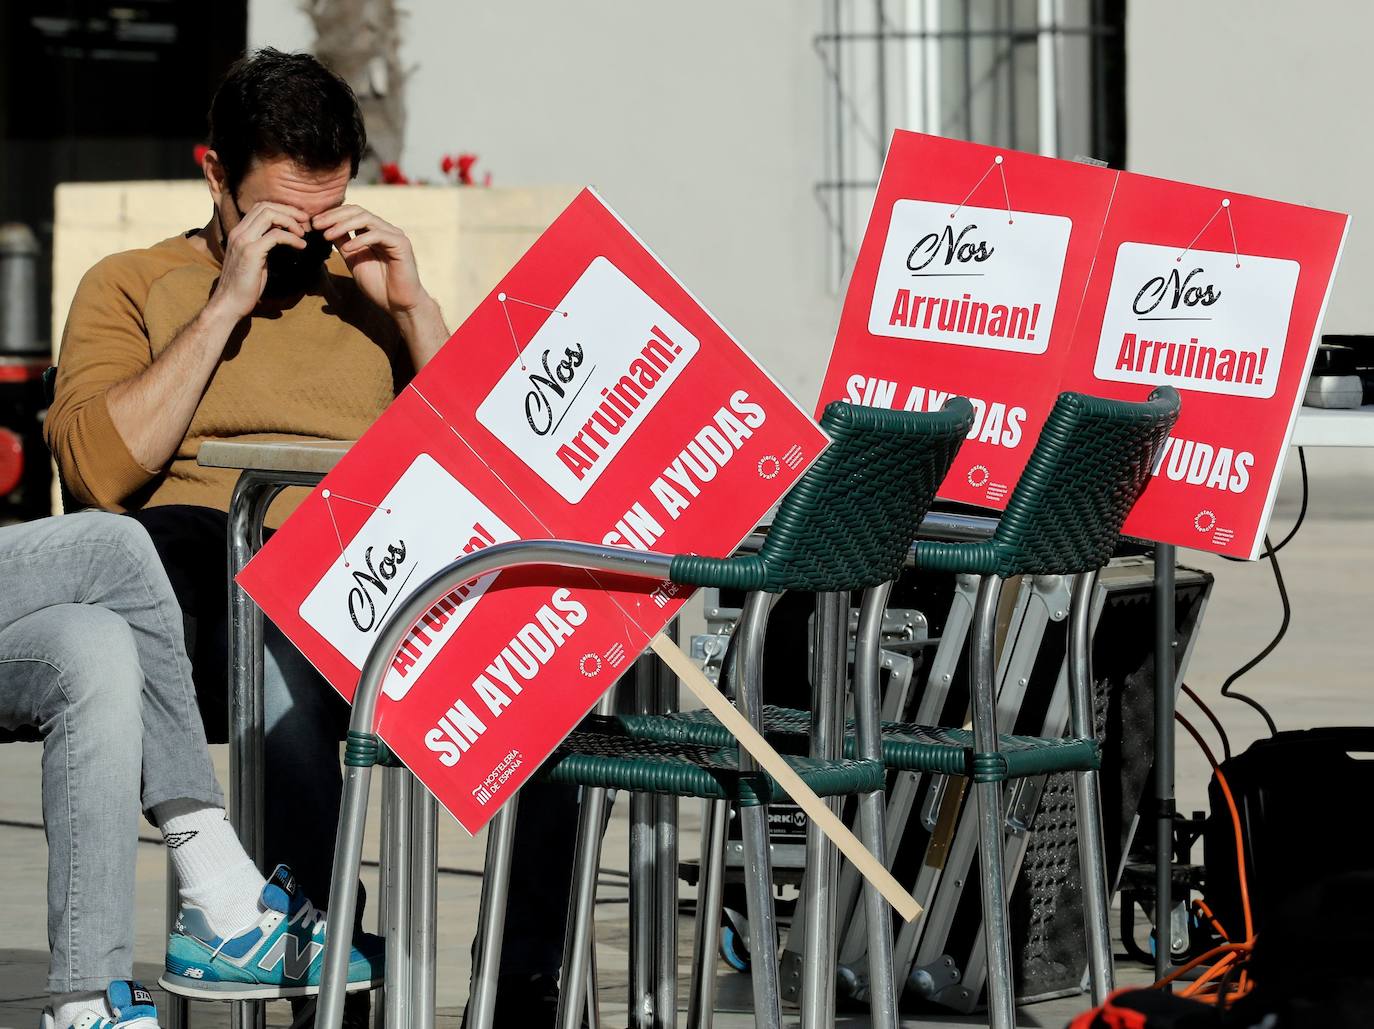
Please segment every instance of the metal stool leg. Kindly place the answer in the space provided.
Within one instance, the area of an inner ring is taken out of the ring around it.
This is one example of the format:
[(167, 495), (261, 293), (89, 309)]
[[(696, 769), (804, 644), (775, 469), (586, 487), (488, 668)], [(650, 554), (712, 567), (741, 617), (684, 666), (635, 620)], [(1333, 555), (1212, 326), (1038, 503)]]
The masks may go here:
[[(882, 618), (890, 589), (890, 583), (867, 590), (862, 603), (855, 655), (854, 696), (857, 756), (866, 760), (882, 759), (878, 666)], [(891, 915), (887, 903), (873, 885), (866, 882), (863, 887), (865, 918), (868, 940), (868, 966), (871, 1020), (875, 1029), (897, 1029), (899, 1021), (893, 962), (894, 945)], [(886, 867), (885, 793), (880, 790), (862, 795), (859, 799), (860, 837), (879, 862)]]
[(688, 1029), (708, 1029), (713, 1023), (718, 945), (721, 926), (724, 868), (724, 851), (728, 814), (728, 802), (708, 800), (705, 804), (698, 885), (694, 951), (693, 956), (687, 1022)]
[(585, 1004), (592, 921), (608, 790), (583, 786), (574, 862), (574, 877), (567, 928), (565, 933), (559, 995), (557, 1024), (560, 1029), (579, 1029)]
[[(186, 998), (170, 992), (165, 993), (165, 999), (159, 1013), (163, 1029), (189, 1029), (189, 1002)], [(180, 901), (179, 891), (174, 868), (168, 851), (166, 866), (166, 924), (169, 936), (177, 919)]]
[(745, 882), (750, 934), (751, 971), (756, 1025), (770, 1029), (781, 1029), (780, 991), (778, 969), (776, 921), (772, 896), (772, 882), (766, 807), (762, 805), (741, 806), (740, 815), (745, 863)]
[(355, 923), (361, 856), (372, 767), (371, 759), (361, 763), (346, 763), (339, 823), (335, 847), (330, 898), (330, 923), (336, 930), (327, 933), (316, 1020), (316, 1029), (341, 1029), (353, 933), (349, 930)]
[[(657, 927), (655, 950), (655, 1029), (677, 1029), (678, 909), (678, 831), (679, 799), (673, 796), (658, 796), (656, 800), (655, 904)], [(677, 711), (679, 683), (676, 676), (664, 662), (658, 661), (655, 666), (655, 712), (664, 713)], [(665, 631), (676, 643), (678, 632), (674, 622)]]
[[(802, 1029), (821, 1029), (833, 1024), (835, 1005), (836, 946), (834, 920), (838, 882), (838, 856), (834, 847), (815, 825), (807, 825), (806, 862), (802, 900), (805, 922), (802, 974)], [(836, 759), (842, 751), (844, 682), (846, 678), (848, 595), (843, 593), (818, 594), (816, 620), (816, 672), (813, 693), (811, 755), (823, 759)], [(838, 800), (830, 801), (833, 808), (839, 808)]]
[(411, 919), (411, 937), (410, 1008), (408, 1024), (416, 1029), (433, 1029), (435, 1016), (437, 939), (437, 800), (417, 780), (412, 782)]
[(411, 938), (410, 914), (413, 777), (404, 767), (389, 767), (383, 774), (384, 782), (382, 824), (382, 895), (379, 916), (381, 931), (388, 947), (383, 996), (374, 1019), (376, 1029), (408, 1029), (408, 1016), (410, 1002)]
[(479, 923), (472, 979), (472, 987), (467, 1010), (467, 1021), (470, 1029), (490, 1029), (493, 1023), (497, 982), (499, 975), (515, 828), (519, 797), (516, 793), (494, 817), (488, 828), (488, 837), (479, 913)]
[[(1084, 914), (1093, 997), (1096, 1004), (1103, 1004), (1114, 985), (1109, 915), (1109, 893), (1100, 783), (1098, 771), (1075, 772), (1075, 792), (1080, 868), (1084, 894)], [(1069, 677), (1072, 735), (1080, 739), (1094, 739), (1096, 730), (1092, 695), (1091, 632), (1091, 611), (1097, 573), (1084, 573), (1074, 577), (1071, 606)]]
[[(597, 880), (609, 795), (609, 790), (584, 786), (581, 790), (574, 860), (574, 872), (570, 892), (568, 916), (565, 931), (556, 1024), (561, 1029), (578, 1029), (587, 999), (586, 993), (590, 965), (589, 958), (594, 947), (593, 922)], [(597, 715), (609, 715), (614, 709), (614, 695), (613, 691), (605, 693), (594, 709)]]
[(589, 921), (587, 955), (586, 1016), (588, 1029), (600, 1029), (601, 1019), (600, 1013), (596, 947), (595, 911), (594, 906)]
[[(769, 1029), (781, 1029), (781, 1010), (776, 921), (772, 895), (772, 879), (766, 806), (761, 805), (741, 805), (740, 816), (745, 863), (745, 881), (750, 931), (751, 972), (756, 1025)], [(738, 632), (741, 638), (738, 659), (738, 703), (743, 713), (756, 728), (762, 728), (761, 670), (767, 618), (771, 603), (767, 594), (753, 593), (747, 597)], [(742, 747), (739, 754), (740, 768), (747, 773), (758, 770)]]
[[(1004, 826), (1002, 782), (975, 783), (979, 825), (979, 874), (982, 892), (984, 933), (988, 969), (987, 990), (990, 1024), (995, 1029), (1013, 1029), (1015, 1022), (1015, 1002), (1006, 888), (1004, 880)], [(997, 750), (994, 685), (996, 613), (1002, 580), (989, 574), (980, 581), (975, 614), (971, 693), (975, 748), (980, 753), (991, 753)]]
[[(629, 798), (630, 831), (628, 869), (629, 947), (630, 953), (627, 1007), (629, 1029), (654, 1029), (656, 950), (657, 939), (655, 913), (656, 907), (657, 836), (655, 826), (656, 798), (648, 794), (631, 792)], [(652, 713), (656, 706), (657, 693), (658, 661), (652, 654), (643, 654), (635, 664), (633, 679), (633, 709), (640, 714)]]

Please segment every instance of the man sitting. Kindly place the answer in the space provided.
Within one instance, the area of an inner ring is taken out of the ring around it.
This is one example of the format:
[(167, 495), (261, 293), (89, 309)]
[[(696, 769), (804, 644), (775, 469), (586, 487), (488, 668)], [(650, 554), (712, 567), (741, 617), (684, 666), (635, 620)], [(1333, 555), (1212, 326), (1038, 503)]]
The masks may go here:
[[(152, 995), (132, 979), (136, 850), (140, 809), (162, 830), (184, 906), (169, 944), (168, 965), (203, 996), (234, 998), (293, 996), (318, 992), (325, 928), (324, 916), (307, 901), (284, 866), (266, 882), (231, 830), (207, 751), (175, 598), (148, 535), (131, 520), (94, 512), (0, 528), (0, 729), (35, 728), (43, 738), (42, 803), (48, 850), (49, 1003), (41, 1029), (157, 1029)], [(383, 978), (382, 940), (360, 935), (354, 948), (349, 988), (365, 989)], [(310, 956), (304, 962), (289, 961), (287, 951)]]
[[(63, 336), (55, 399), (45, 429), (67, 486), (83, 503), (133, 513), (151, 533), (185, 613), (200, 699), (211, 738), (223, 738), (227, 689), (227, 511), (237, 473), (198, 466), (199, 446), (204, 439), (351, 439), (363, 434), (412, 374), (448, 337), (437, 305), (420, 284), (410, 243), (401, 232), (361, 208), (345, 204), (345, 191), (366, 146), (361, 117), (350, 89), (312, 57), (264, 51), (237, 62), (214, 97), (204, 175), (214, 207), (206, 225), (147, 248), (106, 257), (86, 274), (75, 296)], [(308, 894), (327, 896), (340, 786), (338, 752), (343, 704), (281, 634), (269, 624), (265, 634), (266, 805), (265, 840), (269, 864), (290, 863)], [(271, 508), (268, 525), (279, 525), (305, 492), (294, 489)]]
[[(136, 516), (153, 536), (183, 610), (203, 715), (212, 738), (223, 738), (227, 690), (227, 510), (238, 473), (197, 465), (203, 440), (357, 439), (449, 336), (439, 309), (421, 284), (410, 242), (400, 230), (345, 199), (366, 144), (361, 115), (349, 87), (312, 57), (265, 49), (233, 65), (212, 102), (204, 175), (213, 208), (205, 225), (145, 249), (113, 255), (93, 266), (78, 288), (64, 330), (56, 395), (45, 430), (67, 486), (83, 503)], [(341, 784), (337, 744), (347, 717), (343, 704), (281, 632), (265, 625), (265, 845), (269, 863), (288, 863), (309, 895), (327, 898)], [(497, 1014), (514, 1025), (550, 1024), (572, 863), (575, 790), (532, 783), (523, 793)], [(277, 527), (304, 493), (290, 490), (271, 507), (267, 525)]]

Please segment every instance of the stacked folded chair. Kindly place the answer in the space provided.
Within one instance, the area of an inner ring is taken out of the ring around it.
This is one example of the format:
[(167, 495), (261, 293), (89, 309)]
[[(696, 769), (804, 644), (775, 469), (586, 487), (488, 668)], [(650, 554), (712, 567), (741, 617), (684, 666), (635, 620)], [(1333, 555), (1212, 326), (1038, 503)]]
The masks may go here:
[[(1070, 769), (1077, 773), (1081, 834), (1095, 993), (1105, 992), (1111, 977), (1096, 745), (1092, 732), (1087, 602), (1097, 570), (1109, 559), (1125, 517), (1148, 480), (1155, 454), (1178, 413), (1177, 394), (1164, 388), (1140, 405), (1064, 393), (1053, 410), (994, 538), (981, 544), (917, 544), (917, 566), (981, 574), (972, 672), (973, 732), (878, 722), (878, 633), (889, 588), (907, 560), (917, 529), (972, 423), (972, 407), (960, 397), (936, 413), (907, 413), (831, 404), (820, 422), (834, 442), (786, 497), (758, 554), (723, 559), (649, 554), (557, 541), (525, 541), (493, 547), (449, 565), (416, 590), (383, 631), (364, 668), (354, 706), (332, 896), (333, 917), (345, 924), (352, 918), (370, 769), (379, 752), (373, 728), (380, 683), (405, 630), (438, 598), (458, 583), (516, 564), (576, 567), (749, 591), (727, 665), (726, 686), (745, 718), (793, 752), (787, 760), (808, 786), (837, 806), (845, 796), (858, 796), (860, 838), (884, 861), (883, 789), (888, 768), (970, 775), (977, 784), (983, 869), (1002, 868), (1002, 783), (1012, 777)], [(703, 798), (714, 803), (706, 827), (690, 1023), (710, 1024), (726, 803), (739, 805), (745, 857), (755, 1015), (761, 1026), (781, 1026), (775, 923), (765, 805), (784, 794), (715, 720), (699, 714), (611, 717), (605, 701), (542, 768), (547, 779), (584, 787), (559, 1013), (561, 1028), (579, 1025), (585, 998), (596, 872), (608, 790)], [(1071, 668), (1074, 740), (996, 736), (992, 707), (993, 623), (1002, 580), (1020, 574), (1075, 574)], [(812, 712), (765, 709), (761, 702), (763, 641), (770, 604), (786, 589), (817, 593), (817, 671)], [(838, 866), (835, 852), (814, 827), (808, 831), (803, 1025), (824, 1025), (833, 1020), (835, 955), (832, 916)], [(490, 829), (470, 1026), (488, 1029), (493, 1008), (517, 797), (498, 814)], [(993, 1025), (1013, 1025), (1010, 949), (1002, 875), (982, 874)], [(865, 886), (873, 1024), (897, 1026), (890, 915), (876, 889)], [(348, 939), (342, 935), (327, 954), (319, 1025), (338, 1026)], [(843, 725), (849, 592), (864, 590), (855, 662), (852, 727)]]

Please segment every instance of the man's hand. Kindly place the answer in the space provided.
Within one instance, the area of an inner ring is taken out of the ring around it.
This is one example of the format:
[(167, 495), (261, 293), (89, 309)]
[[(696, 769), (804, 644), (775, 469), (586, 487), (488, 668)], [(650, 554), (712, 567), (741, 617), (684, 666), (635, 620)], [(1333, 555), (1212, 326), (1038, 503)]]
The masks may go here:
[(314, 217), (312, 227), (323, 231), (327, 239), (336, 245), (346, 261), (359, 287), (369, 299), (395, 317), (412, 313), (432, 301), (421, 284), (411, 243), (401, 230), (357, 205), (342, 205)]
[(326, 238), (337, 246), (363, 294), (392, 316), (405, 337), (417, 371), (449, 337), (438, 306), (421, 284), (411, 242), (402, 231), (357, 205), (344, 205), (315, 216), (311, 227), (323, 231)]
[(254, 204), (241, 220), (228, 234), (219, 282), (207, 307), (213, 313), (222, 313), (236, 322), (252, 313), (259, 302), (267, 277), (266, 264), (267, 254), (274, 246), (284, 244), (301, 250), (306, 246), (303, 237), (309, 226), (309, 215), (297, 208), (279, 203), (261, 202)]

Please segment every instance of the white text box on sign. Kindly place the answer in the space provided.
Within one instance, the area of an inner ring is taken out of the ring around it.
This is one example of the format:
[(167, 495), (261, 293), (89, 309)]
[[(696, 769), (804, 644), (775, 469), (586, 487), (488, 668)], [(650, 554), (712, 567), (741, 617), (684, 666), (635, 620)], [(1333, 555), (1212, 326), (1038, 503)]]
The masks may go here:
[(1072, 223), (1067, 217), (976, 207), (961, 207), (932, 201), (900, 200), (894, 204), (869, 315), (869, 332), (874, 335), (1035, 354), (1044, 353), (1048, 348)]
[(508, 304), (540, 303), (555, 308), (476, 411), (478, 421), (571, 504), (580, 501), (699, 349), (699, 340), (604, 257), (595, 258), (562, 299), (498, 297), (497, 302)]
[[(390, 610), (431, 575), (459, 557), (495, 543), (513, 541), (518, 535), (426, 453), (413, 461), (299, 607), (300, 616), (358, 668), (362, 666)], [(384, 694), (395, 701), (403, 698), (428, 664), (469, 615), (498, 572), (459, 587), (438, 603), (409, 635), (383, 686)], [(356, 501), (324, 493), (325, 501), (337, 510), (352, 507)]]
[(1097, 379), (1168, 386), (1216, 394), (1260, 398), (1273, 397), (1277, 386), (1300, 267), (1296, 261), (1253, 256), (1244, 253), (1189, 250), (1127, 241), (1119, 245), (1094, 367)]

